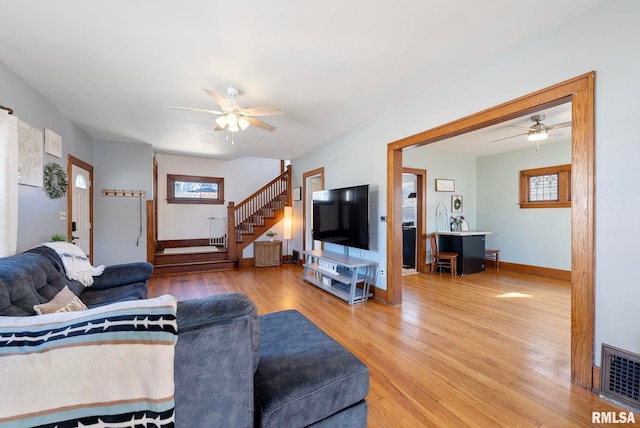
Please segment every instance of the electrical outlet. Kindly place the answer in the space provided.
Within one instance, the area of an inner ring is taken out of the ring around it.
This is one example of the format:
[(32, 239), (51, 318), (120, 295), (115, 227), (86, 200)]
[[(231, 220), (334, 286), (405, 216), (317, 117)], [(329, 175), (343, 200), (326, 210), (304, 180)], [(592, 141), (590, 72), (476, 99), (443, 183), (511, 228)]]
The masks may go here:
[(385, 269), (380, 269), (380, 275), (381, 277), (385, 277)]

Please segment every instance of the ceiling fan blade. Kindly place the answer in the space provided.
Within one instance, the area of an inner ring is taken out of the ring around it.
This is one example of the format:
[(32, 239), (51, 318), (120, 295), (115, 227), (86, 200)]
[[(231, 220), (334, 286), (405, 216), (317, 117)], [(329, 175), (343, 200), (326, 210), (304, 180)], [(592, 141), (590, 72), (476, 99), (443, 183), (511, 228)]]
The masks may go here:
[(570, 120), (569, 122), (565, 122), (561, 123), (555, 125), (547, 126), (547, 130), (550, 130), (563, 128), (568, 127), (572, 125), (572, 123)]
[(241, 109), (241, 114), (248, 116), (268, 116), (281, 115), (285, 114), (284, 109), (277, 107), (257, 107), (255, 108)]
[(509, 139), (514, 138), (519, 136), (528, 135), (528, 132), (526, 133), (514, 135), (507, 137), (490, 141), (490, 143), (493, 143)]
[(204, 112), (212, 114), (221, 115), (225, 113), (218, 111), (206, 109), (194, 108), (181, 107), (173, 106), (169, 106), (169, 108), (174, 109), (186, 110)]
[(246, 118), (250, 124), (251, 125), (264, 130), (270, 131), (274, 131), (276, 128), (273, 126), (267, 123), (257, 119), (250, 117), (246, 117)]
[(214, 129), (214, 131), (221, 131), (225, 130), (225, 128), (220, 126), (217, 123)]
[(518, 129), (525, 130), (529, 131), (534, 129), (530, 127), (521, 126), (511, 125), (510, 125), (509, 127), (515, 128)]
[(233, 108), (232, 107), (223, 96), (214, 90), (206, 88), (204, 88), (204, 91), (208, 94), (215, 100), (217, 104), (219, 104), (223, 112), (227, 112), (231, 110)]

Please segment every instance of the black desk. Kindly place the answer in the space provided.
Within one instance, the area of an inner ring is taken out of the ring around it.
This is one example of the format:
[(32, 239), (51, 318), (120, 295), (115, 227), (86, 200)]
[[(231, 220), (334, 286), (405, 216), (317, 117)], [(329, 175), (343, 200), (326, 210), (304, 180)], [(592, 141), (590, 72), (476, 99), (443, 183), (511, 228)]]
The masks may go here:
[(464, 231), (462, 232), (438, 232), (438, 248), (440, 252), (453, 252), (458, 253), (457, 264), (457, 273), (460, 275), (482, 272), (485, 270), (485, 239), (486, 235), (492, 232), (472, 231)]

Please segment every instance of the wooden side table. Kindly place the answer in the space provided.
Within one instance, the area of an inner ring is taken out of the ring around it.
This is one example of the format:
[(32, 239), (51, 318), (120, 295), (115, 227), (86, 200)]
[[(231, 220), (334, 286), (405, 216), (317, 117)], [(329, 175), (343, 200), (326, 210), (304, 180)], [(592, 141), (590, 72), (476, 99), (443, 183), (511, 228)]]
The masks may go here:
[(254, 267), (261, 267), (280, 266), (282, 259), (282, 241), (278, 240), (272, 241), (256, 241), (253, 243), (254, 247)]

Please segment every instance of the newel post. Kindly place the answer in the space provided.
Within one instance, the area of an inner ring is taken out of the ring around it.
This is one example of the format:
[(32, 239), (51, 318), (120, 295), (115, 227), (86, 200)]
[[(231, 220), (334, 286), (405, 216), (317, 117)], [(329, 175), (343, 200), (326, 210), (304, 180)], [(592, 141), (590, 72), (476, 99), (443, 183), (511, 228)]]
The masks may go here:
[(292, 167), (290, 163), (288, 166), (287, 164), (287, 171), (286, 198), (287, 200), (285, 205), (292, 206)]
[(235, 207), (234, 202), (228, 202), (227, 212), (228, 225), (227, 238), (227, 242), (228, 260), (237, 260), (237, 241), (235, 219)]

